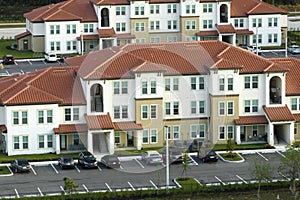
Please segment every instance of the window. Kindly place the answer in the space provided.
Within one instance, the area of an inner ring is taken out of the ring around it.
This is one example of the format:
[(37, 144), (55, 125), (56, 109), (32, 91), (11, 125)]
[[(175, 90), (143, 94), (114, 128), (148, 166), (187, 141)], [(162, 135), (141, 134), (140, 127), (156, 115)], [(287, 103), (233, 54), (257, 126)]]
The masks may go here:
[(40, 135), (42, 136), (38, 136), (39, 144), (39, 148), (44, 148), (44, 135)]
[(246, 76), (244, 79), (244, 85), (245, 89), (249, 89), (250, 87), (250, 76)]
[(204, 77), (199, 77), (199, 90), (203, 90), (205, 86), (204, 81)]
[(79, 119), (79, 108), (73, 108), (73, 121), (78, 121)]
[(205, 13), (209, 13), (207, 12), (211, 13), (212, 11), (212, 4), (203, 4), (203, 12)]
[(298, 134), (298, 124), (296, 123), (294, 123), (294, 134)]
[(169, 14), (173, 13), (177, 13), (177, 8), (176, 4), (168, 4), (167, 7), (167, 13)]
[(115, 132), (114, 136), (115, 144), (119, 144), (120, 142), (120, 132)]
[(223, 102), (219, 102), (219, 116), (224, 116), (225, 114), (225, 103)]
[(252, 100), (252, 112), (258, 112), (258, 100)]
[(145, 144), (149, 143), (149, 134), (148, 130), (143, 130), (143, 143)]
[(22, 139), (23, 143), (22, 144), (23, 149), (28, 149), (28, 136), (23, 136)]
[(142, 83), (142, 94), (147, 94), (147, 83), (148, 82), (144, 81)]
[(170, 126), (166, 126), (164, 130), (165, 130), (165, 134), (164, 138), (171, 139), (171, 127)]
[(278, 18), (274, 18), (273, 25), (275, 27), (279, 26), (278, 25)]
[(169, 78), (166, 78), (165, 81), (165, 91), (170, 91), (170, 86), (171, 88), (170, 84), (171, 86), (171, 82)]
[[(47, 144), (48, 146), (46, 147), (51, 148), (53, 147), (53, 136), (51, 135), (47, 135)], [(77, 133), (76, 135), (78, 136), (78, 140), (79, 142), (79, 137)]]
[(125, 32), (126, 30), (126, 23), (124, 22), (120, 23), (116, 23), (116, 32)]
[(168, 26), (168, 30), (176, 30), (177, 28), (177, 21), (175, 20), (170, 20), (167, 22)]
[(173, 113), (174, 115), (178, 115), (179, 113), (179, 102), (174, 102), (173, 105)]
[(190, 130), (190, 137), (192, 138), (196, 138), (197, 136), (197, 125), (191, 125)]
[(252, 21), (252, 27), (256, 27), (257, 26), (256, 19), (257, 18), (253, 18)]
[(123, 81), (121, 82), (122, 88), (121, 90), (122, 94), (127, 94), (128, 92), (128, 82), (127, 81)]
[(191, 88), (192, 90), (196, 90), (196, 79), (197, 78), (193, 77), (191, 79)]
[(259, 126), (256, 125), (252, 126), (252, 132), (254, 137), (256, 137), (258, 133), (258, 127)]
[(69, 34), (71, 33), (71, 26), (70, 25), (66, 25), (66, 33)]
[(190, 12), (190, 5), (188, 3), (186, 6), (186, 13), (189, 14)]
[(203, 20), (203, 29), (211, 29), (213, 26), (213, 20)]
[(122, 116), (123, 120), (124, 118), (128, 118), (128, 106), (124, 105), (122, 107)]
[(203, 124), (202, 123), (199, 127), (199, 136), (200, 138), (204, 138), (205, 136), (205, 125)]
[(114, 106), (114, 119), (120, 119), (120, 106)]
[(224, 91), (225, 87), (225, 79), (223, 78), (219, 78), (219, 89), (220, 91)]
[(114, 90), (114, 94), (119, 94), (120, 93), (119, 88), (119, 82), (113, 82)]
[(220, 140), (224, 140), (225, 138), (225, 127), (223, 126), (219, 126), (219, 138)]
[(233, 139), (234, 135), (234, 130), (232, 125), (228, 125), (230, 126), (227, 126), (227, 138), (229, 139)]
[(297, 110), (297, 98), (292, 98), (291, 101), (292, 101), (291, 104), (291, 109), (293, 110)]
[(150, 105), (150, 109), (151, 115), (150, 113), (150, 118), (153, 119), (157, 118), (157, 106), (155, 105)]
[(54, 25), (50, 25), (50, 35), (53, 35), (55, 31), (54, 30)]
[(173, 90), (176, 91), (179, 89), (179, 79), (177, 78), (173, 78)]
[(193, 138), (205, 138), (205, 129), (206, 129), (204, 124), (200, 124), (198, 125), (191, 125), (190, 128), (190, 137)]
[(145, 105), (140, 106), (142, 107), (142, 119), (147, 119), (148, 117), (148, 107), (149, 106)]
[(145, 23), (143, 22), (138, 23), (140, 22), (136, 22), (135, 25), (135, 31), (138, 32), (146, 30), (145, 29)]
[(233, 115), (234, 113), (234, 103), (230, 101), (228, 102), (227, 103), (227, 115)]
[(14, 125), (18, 125), (19, 123), (19, 112), (13, 112), (13, 123)]
[(196, 114), (197, 109), (196, 105), (196, 101), (192, 101), (191, 104), (191, 114)]
[(151, 138), (150, 143), (157, 143), (157, 130), (156, 129), (152, 129), (151, 132)]
[(233, 78), (227, 78), (227, 89), (228, 91), (232, 91), (233, 89)]
[(204, 114), (205, 112), (205, 102), (203, 101), (199, 101), (199, 112), (200, 114)]
[(123, 6), (119, 7), (118, 5), (116, 8), (116, 14), (117, 16), (124, 15), (122, 16), (126, 15), (125, 9), (127, 9)]
[(187, 21), (185, 22), (186, 26), (185, 24), (186, 30), (190, 30), (191, 28), (191, 23), (190, 25), (191, 22), (190, 21)]
[(159, 14), (159, 9), (160, 11), (159, 6), (159, 5), (150, 5), (150, 14)]
[(43, 124), (44, 122), (44, 111), (42, 110), (43, 111), (38, 111), (38, 122), (39, 124)]
[(23, 111), (21, 112), (22, 114), (22, 124), (27, 124), (28, 120), (27, 115), (27, 111)]
[(156, 94), (156, 81), (151, 81), (151, 94)]
[(258, 27), (262, 27), (262, 18), (258, 18)]
[(180, 126), (176, 125), (174, 126), (173, 127), (173, 139), (179, 139), (180, 137)]
[(196, 13), (196, 6), (197, 5), (193, 4), (191, 6), (191, 13), (194, 14)]
[(245, 113), (249, 113), (251, 109), (249, 108), (251, 108), (250, 105), (250, 100), (245, 100), (244, 103), (244, 109)]
[(14, 136), (14, 147), (15, 151), (16, 149), (20, 149), (20, 145), (19, 136)]
[(71, 121), (71, 109), (70, 108), (66, 108), (65, 111), (65, 121)]
[(234, 26), (236, 27), (243, 28), (244, 26), (244, 19), (234, 19)]
[(171, 113), (170, 103), (165, 103), (165, 109), (166, 115), (170, 115)]

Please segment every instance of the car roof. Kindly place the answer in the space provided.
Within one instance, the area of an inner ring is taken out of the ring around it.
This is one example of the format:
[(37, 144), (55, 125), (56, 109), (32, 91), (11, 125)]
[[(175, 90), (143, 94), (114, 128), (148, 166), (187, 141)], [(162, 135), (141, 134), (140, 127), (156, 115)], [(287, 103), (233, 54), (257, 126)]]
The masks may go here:
[(88, 151), (84, 151), (80, 153), (84, 154), (82, 155), (93, 155)]
[(145, 151), (149, 154), (159, 154), (158, 151), (154, 151), (153, 150), (149, 151)]

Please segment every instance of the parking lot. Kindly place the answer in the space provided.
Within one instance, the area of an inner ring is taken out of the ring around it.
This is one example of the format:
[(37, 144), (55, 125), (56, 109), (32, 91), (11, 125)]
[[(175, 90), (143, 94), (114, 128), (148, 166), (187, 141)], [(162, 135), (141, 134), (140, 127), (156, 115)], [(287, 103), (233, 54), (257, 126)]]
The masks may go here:
[[(108, 169), (99, 162), (97, 168), (93, 169), (84, 169), (76, 164), (75, 169), (66, 169), (62, 170), (57, 164), (57, 162), (31, 163), (33, 169), (28, 173), (13, 173), (9, 176), (3, 176), (0, 180), (0, 197), (21, 197), (30, 195), (41, 196), (48, 194), (60, 194), (65, 192), (63, 188), (64, 186), (63, 178), (68, 177), (74, 180), (77, 185), (79, 185), (78, 192), (112, 191), (116, 191), (124, 189), (130, 190), (155, 189), (165, 188), (165, 165), (147, 165), (138, 157), (126, 158), (121, 158), (121, 165), (120, 169)], [(253, 163), (259, 161), (269, 163), (273, 168), (273, 180), (276, 181), (286, 179), (284, 175), (277, 172), (280, 165), (280, 161), (284, 156), (281, 152), (269, 153), (258, 153), (248, 154), (240, 154), (244, 157), (245, 161), (240, 163), (232, 163), (221, 161), (210, 163), (202, 163), (197, 157), (192, 156), (193, 160), (186, 172), (188, 176), (196, 178), (201, 184), (212, 185), (221, 185), (241, 183), (249, 183), (255, 181), (250, 171), (253, 167)], [(178, 177), (182, 176), (183, 168), (181, 163), (170, 165), (170, 187), (177, 187), (172, 180)]]

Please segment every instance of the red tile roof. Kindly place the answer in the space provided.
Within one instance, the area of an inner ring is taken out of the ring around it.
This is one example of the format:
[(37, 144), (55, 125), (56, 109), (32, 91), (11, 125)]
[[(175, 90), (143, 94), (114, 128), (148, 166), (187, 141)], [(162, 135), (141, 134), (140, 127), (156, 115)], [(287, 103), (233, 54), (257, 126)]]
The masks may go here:
[(54, 133), (57, 134), (76, 133), (80, 133), (89, 131), (88, 130), (87, 125), (85, 124), (60, 124), (58, 128), (54, 128)]
[(24, 14), (24, 16), (32, 22), (55, 21), (59, 21), (78, 20), (82, 22), (98, 22), (98, 17), (97, 19), (96, 13), (91, 2), (87, 0), (67, 0), (69, 1), (58, 2), (60, 3), (48, 5), (35, 9), (30, 12)]
[(114, 129), (114, 126), (111, 120), (109, 113), (106, 114), (108, 115), (85, 115), (85, 118), (87, 123), (88, 129), (92, 130), (101, 129)]
[(131, 121), (133, 122), (115, 122), (113, 123), (114, 127), (114, 130), (117, 131), (123, 131), (138, 130), (142, 130), (143, 128), (141, 124), (136, 124), (136, 122), (135, 122)]
[(0, 125), (0, 129), (2, 133), (7, 133), (7, 129), (6, 125)]
[(130, 1), (126, 0), (90, 0), (91, 2), (97, 5), (130, 5)]
[(30, 35), (32, 34), (28, 31), (26, 31), (17, 35), (15, 35), (15, 39), (17, 39), (17, 40)]
[(97, 34), (93, 34), (89, 35), (83, 35), (76, 38), (79, 42), (81, 39), (86, 40), (98, 40), (99, 39), (99, 35)]
[(237, 35), (250, 35), (254, 34), (254, 32), (247, 29), (237, 29), (235, 30)]
[(98, 29), (98, 33), (100, 38), (112, 37), (116, 35), (114, 28), (108, 28), (110, 29), (105, 28), (107, 29)]
[(261, 116), (239, 116), (239, 118), (237, 119), (235, 119), (235, 124), (238, 125), (245, 125), (262, 124), (268, 124), (268, 122), (265, 116), (263, 115), (259, 115)]
[(217, 31), (213, 30), (209, 31), (200, 31), (195, 34), (198, 36), (218, 36), (219, 35)]
[(299, 59), (291, 58), (278, 58), (274, 59), (270, 59), (270, 61), (274, 62), (281, 65), (284, 65), (289, 71), (290, 72), (286, 73), (286, 85), (285, 83), (286, 88), (285, 88), (287, 97), (288, 96), (293, 95), (300, 95), (300, 83), (299, 79), (300, 73), (300, 61)]
[(73, 67), (52, 67), (46, 69), (28, 74), (22, 75), (17, 75), (0, 79), (0, 103), (3, 105), (17, 105), (36, 104), (57, 103), (61, 105), (86, 104), (85, 97), (82, 89), (81, 84)]
[(269, 107), (263, 106), (263, 108), (268, 118), (271, 122), (282, 121), (295, 121), (294, 115), (291, 112), (287, 105), (283, 106), (277, 107)]
[(300, 114), (293, 114), (296, 121), (298, 124), (300, 121)]
[(231, 17), (245, 17), (251, 14), (276, 14), (274, 13), (283, 14), (287, 14), (288, 12), (286, 11), (269, 4), (266, 3), (260, 0), (232, 0), (231, 3)]
[(162, 72), (166, 71), (166, 69), (167, 67), (162, 65), (153, 63), (146, 61), (145, 62), (138, 66), (132, 69), (132, 72), (137, 73), (142, 72), (146, 73), (144, 72)]
[(134, 39), (137, 37), (135, 35), (131, 34), (116, 34), (115, 36), (119, 39)]
[(224, 33), (234, 33), (236, 32), (235, 29), (232, 24), (228, 24), (224, 25), (217, 24), (216, 27), (219, 33), (223, 34)]

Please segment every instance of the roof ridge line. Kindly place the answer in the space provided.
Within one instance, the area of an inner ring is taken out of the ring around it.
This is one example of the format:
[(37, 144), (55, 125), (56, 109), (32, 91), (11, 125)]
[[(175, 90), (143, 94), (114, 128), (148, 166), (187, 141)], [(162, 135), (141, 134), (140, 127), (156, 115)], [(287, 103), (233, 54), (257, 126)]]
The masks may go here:
[(257, 7), (261, 5), (261, 2), (258, 2), (258, 4), (248, 11), (246, 13), (248, 14), (254, 11)]
[(3, 104), (7, 104), (6, 103), (14, 98), (21, 93), (25, 91), (23, 90), (27, 90), (29, 86), (30, 85), (25, 85), (25, 87), (21, 90), (17, 92), (5, 101), (4, 100)]
[[(14, 78), (15, 82), (15, 83), (12, 84), (8, 87), (0, 92), (0, 95), (6, 92), (17, 85), (20, 84), (20, 80), (22, 83), (23, 80), (27, 78), (27, 76), (28, 76), (30, 75), (25, 75), (20, 77)], [(19, 78), (20, 78), (19, 80), (15, 80)]]

